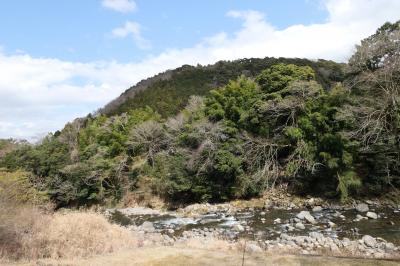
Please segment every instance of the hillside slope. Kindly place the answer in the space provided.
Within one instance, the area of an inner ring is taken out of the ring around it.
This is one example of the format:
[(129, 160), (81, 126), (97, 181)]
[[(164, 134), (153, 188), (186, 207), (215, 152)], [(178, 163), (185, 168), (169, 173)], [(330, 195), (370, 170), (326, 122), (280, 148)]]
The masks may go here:
[(150, 78), (141, 81), (127, 90), (100, 110), (100, 113), (108, 116), (121, 114), (135, 108), (140, 108), (148, 106), (159, 113), (164, 117), (176, 114), (186, 105), (188, 100), (191, 95), (206, 95), (210, 90), (227, 84), (229, 80), (236, 79), (239, 75), (244, 75), (248, 77), (255, 77), (263, 70), (275, 64), (281, 63), (312, 67), (316, 74), (316, 79), (326, 90), (335, 82), (342, 81), (344, 77), (342, 68), (344, 64), (339, 64), (332, 61), (323, 60), (313, 61), (305, 59), (291, 58), (273, 58), (267, 57), (263, 59), (251, 58), (253, 59), (241, 59), (233, 61), (220, 61), (215, 64), (206, 66), (193, 66), (185, 65), (176, 69), (167, 71)]
[(0, 161), (0, 166), (9, 171), (24, 170), (32, 174), (28, 179), (50, 197), (59, 207), (98, 203), (111, 205), (154, 196), (174, 205), (196, 202), (217, 202), (257, 196), (277, 185), (288, 187), (289, 191), (302, 194), (313, 193), (323, 197), (336, 197), (345, 202), (353, 196), (378, 195), (392, 195), (396, 200), (400, 181), (400, 72), (400, 21), (394, 24), (386, 23), (373, 35), (363, 40), (346, 65), (323, 60), (289, 59), (281, 58), (245, 59), (205, 66), (183, 66), (143, 81), (128, 90), (97, 113), (67, 124), (64, 129), (48, 136), (38, 145), (24, 145), (6, 154)]

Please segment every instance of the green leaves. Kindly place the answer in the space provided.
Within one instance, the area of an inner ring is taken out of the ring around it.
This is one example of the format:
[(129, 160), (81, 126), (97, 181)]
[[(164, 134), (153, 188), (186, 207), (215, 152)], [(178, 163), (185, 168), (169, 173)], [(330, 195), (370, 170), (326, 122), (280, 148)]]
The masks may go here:
[[(186, 202), (201, 201), (218, 201), (258, 195), (282, 181), (294, 187), (300, 184), (301, 190), (332, 192), (345, 200), (366, 181), (364, 171), (381, 187), (399, 184), (400, 168), (399, 164), (400, 144), (399, 134), (400, 117), (399, 98), (396, 91), (384, 94), (378, 89), (382, 76), (376, 74), (373, 81), (362, 80), (351, 89), (339, 83), (330, 87), (332, 80), (339, 81), (343, 79), (340, 65), (326, 61), (311, 62), (299, 59), (253, 59), (230, 62), (222, 62), (210, 67), (183, 67), (173, 72), (170, 76), (149, 82), (151, 89), (139, 90), (134, 98), (128, 99), (114, 111), (118, 115), (108, 116), (99, 114), (76, 120), (54, 135), (50, 135), (37, 145), (24, 144), (10, 149), (0, 141), (0, 149), (8, 149), (6, 155), (2, 154), (1, 165), (11, 170), (22, 168), (33, 173), (54, 201), (60, 205), (97, 203), (118, 200), (132, 189), (143, 189), (159, 195), (170, 201)], [(391, 84), (398, 85), (398, 68), (393, 68)], [(379, 34), (398, 29), (386, 24)], [(373, 145), (360, 148), (360, 143), (367, 143), (374, 139)], [(366, 74), (375, 74), (384, 69), (374, 69)], [(209, 92), (207, 97), (188, 97), (194, 94), (204, 95)], [(398, 88), (390, 85), (386, 89)], [(247, 75), (237, 77), (241, 72)], [(223, 87), (209, 91), (217, 86)], [(178, 113), (175, 117), (166, 117)], [(147, 107), (148, 102), (153, 108)]]
[(292, 82), (301, 80), (306, 81), (310, 81), (315, 79), (315, 74), (312, 68), (308, 66), (303, 67), (292, 64), (277, 64), (261, 72), (261, 74), (257, 76), (256, 80), (260, 85), (263, 91), (267, 93), (276, 92), (281, 90), (285, 88)]
[(338, 176), (338, 183), (337, 190), (340, 194), (340, 198), (343, 203), (347, 200), (348, 200), (349, 194), (350, 191), (355, 190), (361, 187), (362, 184), (361, 181), (354, 171), (350, 170), (349, 170), (337, 175)]

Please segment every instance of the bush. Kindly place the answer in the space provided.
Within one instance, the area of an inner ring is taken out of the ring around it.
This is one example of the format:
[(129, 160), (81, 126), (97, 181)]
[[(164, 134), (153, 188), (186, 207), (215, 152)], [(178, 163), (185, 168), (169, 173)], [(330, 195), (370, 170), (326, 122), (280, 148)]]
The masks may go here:
[(28, 173), (23, 171), (9, 172), (4, 170), (0, 168), (0, 202), (14, 202), (20, 204), (40, 204), (46, 202), (48, 199), (46, 193), (38, 191), (34, 186), (31, 181), (32, 175)]

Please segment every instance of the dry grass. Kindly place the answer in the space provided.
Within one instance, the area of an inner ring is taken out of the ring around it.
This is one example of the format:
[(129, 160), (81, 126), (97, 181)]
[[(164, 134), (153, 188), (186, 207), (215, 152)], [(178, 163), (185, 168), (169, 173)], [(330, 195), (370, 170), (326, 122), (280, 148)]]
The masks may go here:
[(41, 258), (63, 258), (86, 257), (98, 254), (110, 253), (125, 248), (138, 246), (138, 241), (131, 231), (110, 223), (103, 215), (93, 212), (76, 212), (52, 213), (52, 207), (43, 195), (32, 186), (27, 173), (19, 171), (12, 173), (7, 172), (0, 169), (0, 260), (29, 260)]
[(31, 257), (42, 248), (42, 243), (38, 233), (43, 231), (46, 224), (48, 224), (48, 216), (43, 214), (36, 208), (26, 206), (26, 207), (17, 206), (12, 204), (8, 205), (0, 203), (0, 258), (15, 259), (22, 257)]
[(112, 252), (127, 248), (137, 247), (138, 243), (137, 239), (132, 232), (117, 225), (111, 224), (100, 214), (89, 212), (71, 212), (50, 214), (46, 214), (34, 207), (18, 207), (14, 212), (2, 216), (8, 218), (1, 221), (0, 242), (0, 257), (4, 260), (32, 260), (42, 258), (54, 258), (52, 259), (87, 257), (98, 254), (103, 254)]
[[(165, 266), (169, 265), (184, 266), (190, 265), (191, 266), (217, 265), (226, 266), (235, 266), (242, 265), (242, 253), (232, 250), (215, 250), (194, 248), (174, 247), (145, 247), (135, 250), (126, 250), (105, 255), (100, 255), (84, 259), (75, 258), (59, 260), (49, 259), (39, 261), (35, 261), (16, 265), (23, 266), (52, 265), (75, 266), (123, 266), (127, 265), (148, 266)], [(336, 258), (332, 257), (319, 257), (301, 256), (257, 253), (246, 254), (245, 258), (244, 265), (249, 266), (263, 266), (267, 265), (284, 266), (301, 266), (305, 265), (316, 266), (322, 265), (327, 266), (391, 266), (400, 265), (395, 261), (387, 261), (367, 259)]]
[(96, 254), (101, 254), (108, 253), (125, 248), (136, 247), (138, 244), (132, 232), (117, 225), (109, 223), (102, 215), (94, 213), (72, 212), (62, 214), (58, 213), (53, 216), (46, 232), (46, 240), (49, 244), (48, 246), (49, 256), (53, 258), (66, 257), (84, 257)]

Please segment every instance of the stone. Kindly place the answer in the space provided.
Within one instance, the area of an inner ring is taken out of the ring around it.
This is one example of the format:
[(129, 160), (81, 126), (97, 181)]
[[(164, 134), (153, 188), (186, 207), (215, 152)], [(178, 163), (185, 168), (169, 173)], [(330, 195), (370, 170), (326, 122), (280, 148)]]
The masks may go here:
[(344, 247), (350, 246), (351, 244), (351, 240), (348, 238), (343, 238), (342, 243)]
[(317, 240), (319, 242), (323, 242), (324, 237), (321, 233), (317, 232), (310, 232), (309, 234), (310, 238)]
[(148, 221), (146, 221), (141, 225), (141, 229), (146, 232), (154, 232), (155, 230), (153, 223)]
[(377, 219), (378, 217), (378, 215), (376, 213), (372, 212), (367, 212), (366, 216), (371, 219)]
[(294, 230), (295, 228), (293, 226), (289, 225), (286, 226), (286, 227), (289, 232), (295, 231)]
[(314, 217), (310, 214), (306, 214), (304, 217), (304, 219), (308, 222), (312, 224), (315, 224), (316, 222)]
[(175, 232), (174, 229), (169, 229), (166, 231), (170, 234), (173, 234)]
[(364, 203), (359, 203), (361, 204), (357, 204), (356, 209), (358, 212), (368, 212), (369, 210), (369, 209), (368, 205)]
[(336, 224), (330, 221), (328, 221), (329, 228), (330, 226), (331, 228), (336, 226)]
[(393, 243), (387, 242), (389, 243), (385, 243), (385, 250), (387, 251), (391, 251), (395, 249), (395, 245)]
[(242, 232), (244, 231), (244, 227), (243, 226), (239, 224), (235, 224), (233, 227), (233, 230), (237, 231)]
[(278, 218), (273, 221), (275, 225), (276, 224), (280, 224), (281, 223), (281, 219), (279, 218)]
[(284, 233), (282, 233), (281, 235), (280, 233), (280, 238), (283, 240), (289, 240), (290, 238), (290, 236)]
[(320, 206), (316, 206), (311, 210), (314, 212), (321, 212), (322, 211), (322, 207)]
[(313, 198), (309, 198), (311, 199), (307, 200), (307, 203), (311, 205), (315, 203), (315, 199)]
[(296, 216), (298, 219), (302, 220), (304, 219), (311, 224), (315, 224), (316, 223), (315, 218), (311, 215), (309, 211), (303, 211), (299, 212)]
[(368, 235), (364, 235), (362, 239), (363, 243), (367, 246), (373, 248), (375, 247), (377, 243), (376, 239)]
[(311, 214), (307, 211), (302, 211), (296, 215), (297, 218), (303, 220), (307, 214), (309, 215)]
[(296, 223), (295, 226), (295, 228), (302, 230), (306, 229), (305, 228), (304, 224), (303, 224), (299, 222), (300, 223)]
[(363, 215), (357, 214), (356, 217), (356, 219), (360, 220), (366, 218), (362, 216)]

